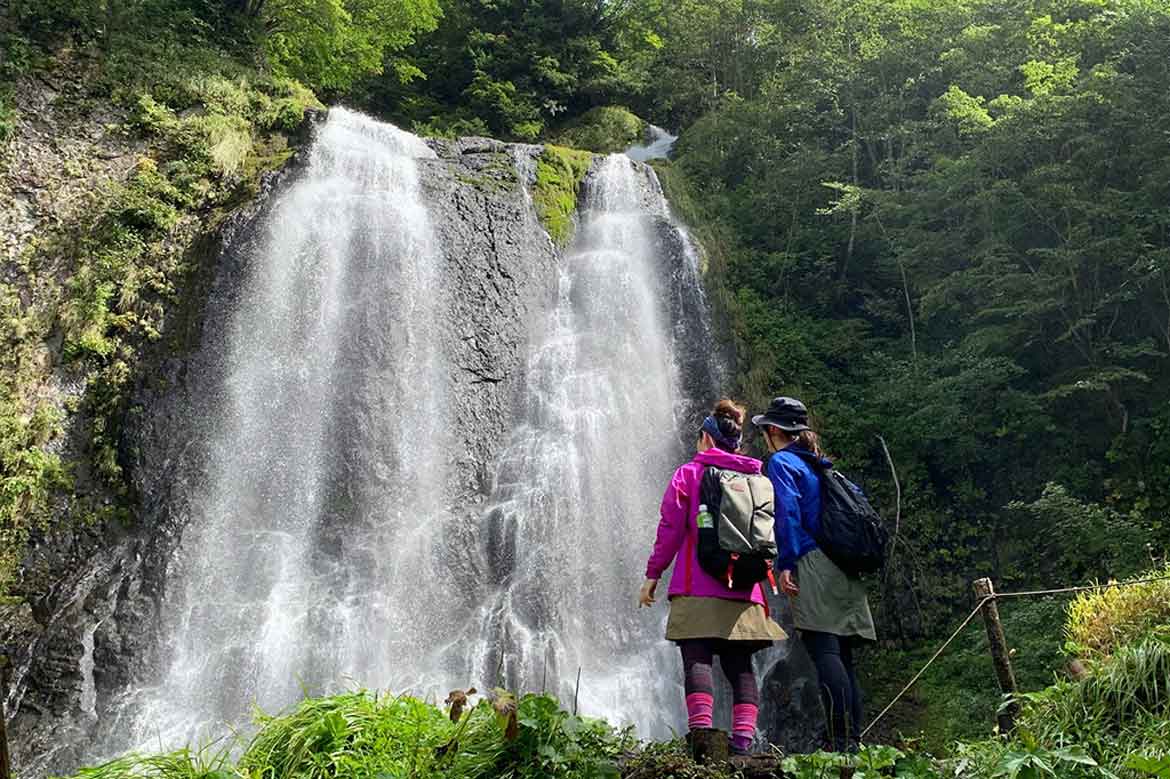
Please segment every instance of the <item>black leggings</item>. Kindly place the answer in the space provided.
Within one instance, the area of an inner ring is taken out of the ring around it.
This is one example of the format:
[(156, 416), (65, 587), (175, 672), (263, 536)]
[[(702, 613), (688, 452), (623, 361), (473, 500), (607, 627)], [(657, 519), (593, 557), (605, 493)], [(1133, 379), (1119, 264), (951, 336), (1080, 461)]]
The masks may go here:
[(859, 740), (863, 716), (863, 701), (854, 666), (852, 639), (828, 633), (802, 630), (801, 637), (816, 667), (822, 699), (827, 715), (830, 742), (835, 751), (844, 751)]
[(731, 685), (734, 704), (759, 704), (759, 693), (751, 657), (757, 647), (747, 642), (736, 642), (711, 639), (688, 639), (679, 641), (684, 666), (686, 694), (699, 693), (714, 695), (713, 656), (718, 654), (723, 673)]

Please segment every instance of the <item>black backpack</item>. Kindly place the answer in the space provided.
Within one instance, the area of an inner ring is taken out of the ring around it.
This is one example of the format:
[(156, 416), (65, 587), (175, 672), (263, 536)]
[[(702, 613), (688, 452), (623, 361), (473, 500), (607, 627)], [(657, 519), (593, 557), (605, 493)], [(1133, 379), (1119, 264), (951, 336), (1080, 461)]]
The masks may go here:
[[(777, 554), (774, 526), (774, 496), (771, 481), (761, 473), (751, 474), (708, 466), (701, 481), (697, 555), (700, 568), (731, 590), (743, 591), (766, 579), (772, 580), (772, 563)], [(706, 505), (706, 515), (701, 509)]]
[(849, 577), (855, 578), (881, 570), (885, 563), (889, 536), (878, 513), (872, 507), (859, 487), (811, 452), (794, 450), (819, 475), (822, 505), (819, 530), (814, 539), (821, 550)]

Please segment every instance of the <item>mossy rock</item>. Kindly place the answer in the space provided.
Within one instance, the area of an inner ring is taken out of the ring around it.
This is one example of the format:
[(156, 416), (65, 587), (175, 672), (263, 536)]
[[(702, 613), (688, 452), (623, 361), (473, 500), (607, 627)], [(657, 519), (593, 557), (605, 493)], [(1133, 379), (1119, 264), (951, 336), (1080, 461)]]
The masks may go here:
[(591, 152), (551, 145), (547, 145), (538, 159), (533, 200), (538, 214), (545, 228), (556, 245), (563, 248), (571, 240), (574, 228), (573, 216), (577, 208), (578, 196), (582, 182), (589, 169), (593, 156)]
[[(303, 134), (306, 113), (323, 108), (313, 94), (295, 82), (265, 77), (203, 72), (201, 62), (192, 62), (174, 75), (148, 63), (143, 82), (108, 84), (131, 108), (124, 132), (138, 131), (143, 142), (142, 156), (125, 178), (109, 179), (93, 189), (90, 202), (78, 214), (29, 243), (20, 261), (23, 285), (0, 284), (0, 465), (0, 599), (8, 598), (34, 529), (129, 520), (129, 486), (118, 454), (131, 393), (143, 369), (144, 354), (163, 337), (164, 321), (182, 309), (195, 269), (193, 244), (211, 237), (218, 220), (255, 196), (262, 175), (287, 163)], [(45, 389), (55, 368), (84, 383), (84, 397), (64, 399)], [(60, 441), (67, 427), (78, 425), (87, 439), (84, 452), (63, 452)], [(9, 93), (0, 84), (0, 143), (15, 119)]]
[(603, 106), (591, 109), (562, 128), (553, 138), (554, 143), (570, 147), (587, 150), (597, 153), (608, 153), (619, 152), (642, 140), (648, 124), (628, 109), (620, 106)]

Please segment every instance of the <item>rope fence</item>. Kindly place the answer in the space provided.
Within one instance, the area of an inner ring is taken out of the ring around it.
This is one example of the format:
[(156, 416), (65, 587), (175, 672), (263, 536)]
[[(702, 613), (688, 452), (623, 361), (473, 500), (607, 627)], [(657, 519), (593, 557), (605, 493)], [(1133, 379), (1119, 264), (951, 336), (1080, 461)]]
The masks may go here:
[[(1127, 587), (1166, 581), (1170, 581), (1170, 575), (1125, 582), (1111, 582), (1104, 584), (1064, 587), (1059, 588), (1002, 593), (992, 593), (980, 599), (975, 607), (924, 665), (860, 734), (860, 740), (864, 738), (891, 710), (926, 672), (980, 612), (987, 606), (1001, 599), (1044, 596)], [(994, 620), (998, 623), (997, 615)]]

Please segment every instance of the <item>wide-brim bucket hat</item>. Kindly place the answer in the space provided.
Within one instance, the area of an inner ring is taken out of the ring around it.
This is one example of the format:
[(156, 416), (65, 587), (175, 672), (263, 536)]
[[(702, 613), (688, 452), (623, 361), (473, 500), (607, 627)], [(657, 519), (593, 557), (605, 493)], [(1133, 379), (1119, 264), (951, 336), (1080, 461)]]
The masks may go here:
[(799, 400), (788, 397), (778, 397), (773, 399), (765, 413), (752, 417), (752, 423), (759, 427), (772, 426), (789, 433), (795, 433), (811, 430), (808, 424), (809, 414), (806, 406)]

